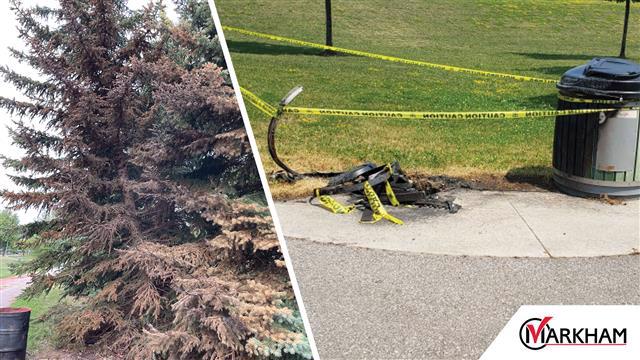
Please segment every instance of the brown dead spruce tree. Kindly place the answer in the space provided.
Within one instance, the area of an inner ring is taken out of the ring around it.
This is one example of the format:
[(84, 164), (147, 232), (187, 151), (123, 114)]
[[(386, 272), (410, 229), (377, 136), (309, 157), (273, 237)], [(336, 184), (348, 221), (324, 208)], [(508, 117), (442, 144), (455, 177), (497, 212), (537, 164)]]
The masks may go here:
[[(207, 1), (180, 1), (179, 8), (184, 18), (177, 27), (165, 18), (161, 4), (151, 4), (141, 12), (130, 11), (123, 0), (61, 0), (59, 8), (27, 7), (13, 1), (26, 51), (13, 50), (13, 55), (39, 72), (32, 78), (2, 67), (2, 76), (21, 91), (28, 101), (0, 98), (0, 105), (18, 119), (11, 125), (14, 142), (25, 151), (21, 159), (5, 159), (5, 167), (14, 169), (13, 180), (27, 189), (16, 192), (4, 191), (1, 197), (15, 209), (38, 208), (49, 216), (37, 225), (36, 257), (20, 269), (33, 277), (27, 294), (35, 295), (59, 286), (70, 301), (54, 315), (59, 343), (71, 346), (91, 345), (113, 354), (142, 359), (311, 358), (309, 349), (267, 209), (238, 195), (256, 187), (255, 167), (232, 88), (224, 83), (220, 68), (208, 62), (202, 40), (207, 31), (188, 15), (202, 16)], [(231, 183), (232, 173), (253, 181)]]

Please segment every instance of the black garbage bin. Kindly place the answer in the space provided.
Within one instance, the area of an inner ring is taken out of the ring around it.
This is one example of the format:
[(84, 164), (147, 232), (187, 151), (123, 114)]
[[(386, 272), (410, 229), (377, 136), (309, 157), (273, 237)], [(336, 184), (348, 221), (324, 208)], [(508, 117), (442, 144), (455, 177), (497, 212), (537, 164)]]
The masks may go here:
[(587, 64), (571, 69), (564, 74), (557, 86), (559, 90), (558, 109), (617, 109), (612, 111), (589, 114), (556, 117), (553, 153), (553, 177), (556, 184), (561, 190), (570, 194), (584, 196), (596, 196), (606, 194), (612, 196), (640, 196), (640, 111), (636, 108), (640, 107), (640, 64), (617, 58), (595, 58)]
[(27, 308), (18, 308), (4, 307), (0, 309), (0, 360), (24, 360), (26, 356), (27, 341), (31, 309)]

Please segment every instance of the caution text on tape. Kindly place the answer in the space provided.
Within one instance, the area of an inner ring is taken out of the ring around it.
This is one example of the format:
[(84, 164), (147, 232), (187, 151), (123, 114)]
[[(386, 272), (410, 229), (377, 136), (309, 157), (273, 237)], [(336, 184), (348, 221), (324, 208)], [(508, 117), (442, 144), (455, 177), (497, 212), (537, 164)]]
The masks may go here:
[(620, 110), (630, 110), (634, 108), (624, 108), (618, 109), (614, 108), (592, 109), (543, 110), (525, 111), (469, 112), (419, 112), (397, 111), (361, 110), (327, 109), (319, 108), (285, 107), (282, 111), (286, 113), (309, 115), (337, 116), (356, 117), (385, 118), (422, 119), (467, 119), (471, 120), (478, 119), (511, 119), (562, 116), (587, 114)]
[[(466, 119), (470, 120), (493, 119), (508, 119), (531, 118), (577, 115), (616, 111), (619, 110), (635, 110), (638, 108), (633, 107), (586, 109), (544, 110), (496, 111), (466, 112), (428, 112), (420, 111), (416, 112), (404, 111), (364, 110), (334, 109), (324, 108), (284, 107), (281, 112), (285, 113), (309, 115), (353, 117), (388, 118), (421, 119)], [(241, 88), (243, 94), (249, 102), (268, 115), (273, 117), (278, 111), (276, 108), (270, 105), (247, 89)], [(576, 102), (592, 102), (598, 104), (620, 104), (620, 101), (615, 100), (583, 99), (560, 96), (561, 100)]]

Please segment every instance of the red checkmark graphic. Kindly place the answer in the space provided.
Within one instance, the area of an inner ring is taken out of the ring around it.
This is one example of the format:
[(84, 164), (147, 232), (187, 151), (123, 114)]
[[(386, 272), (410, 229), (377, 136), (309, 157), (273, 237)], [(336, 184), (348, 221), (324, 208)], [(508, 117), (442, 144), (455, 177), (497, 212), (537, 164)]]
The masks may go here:
[(549, 316), (543, 318), (539, 325), (537, 329), (534, 329), (534, 326), (531, 324), (527, 324), (527, 328), (530, 333), (531, 333), (533, 340), (534, 343), (537, 343), (538, 338), (546, 324), (553, 318)]

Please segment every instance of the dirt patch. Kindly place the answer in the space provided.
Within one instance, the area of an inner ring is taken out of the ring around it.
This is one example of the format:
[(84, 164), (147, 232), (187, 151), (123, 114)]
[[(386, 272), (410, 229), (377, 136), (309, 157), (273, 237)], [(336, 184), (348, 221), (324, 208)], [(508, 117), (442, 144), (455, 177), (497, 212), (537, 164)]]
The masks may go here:
[(626, 205), (626, 203), (624, 199), (618, 198), (613, 198), (608, 195), (609, 194), (603, 194), (605, 195), (601, 195), (598, 199), (602, 202), (613, 206), (618, 205)]
[(550, 177), (542, 176), (518, 176), (498, 174), (472, 174), (464, 176), (429, 175), (415, 173), (409, 175), (419, 189), (432, 192), (452, 190), (455, 189), (465, 189), (495, 191), (557, 191)]

